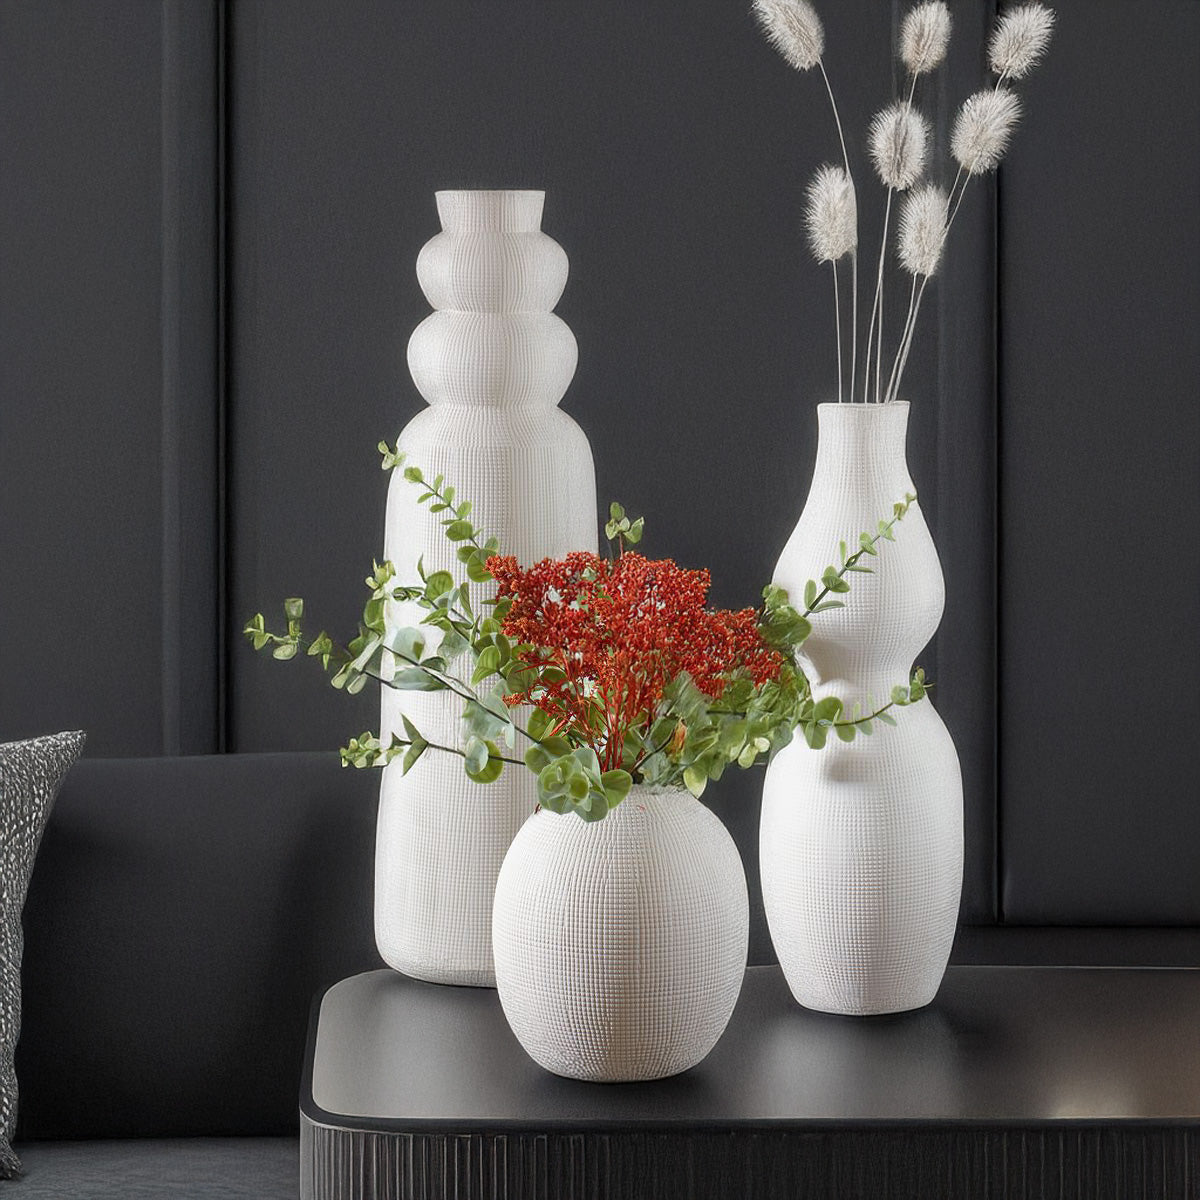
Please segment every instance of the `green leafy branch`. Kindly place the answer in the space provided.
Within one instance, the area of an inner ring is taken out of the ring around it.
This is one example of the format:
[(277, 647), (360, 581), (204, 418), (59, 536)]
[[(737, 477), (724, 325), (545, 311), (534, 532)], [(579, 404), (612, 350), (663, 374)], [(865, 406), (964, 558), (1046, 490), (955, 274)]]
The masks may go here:
[(840, 568), (830, 565), (826, 567), (821, 580), (822, 586), (819, 591), (817, 581), (809, 580), (805, 586), (804, 601), (805, 606), (804, 617), (832, 608), (844, 606), (842, 601), (824, 599), (831, 593), (844, 593), (850, 591), (850, 585), (845, 576), (850, 572), (873, 573), (873, 568), (859, 564), (864, 556), (878, 556), (877, 543), (882, 540), (895, 541), (894, 526), (905, 516), (916, 499), (914, 494), (906, 493), (905, 497), (893, 505), (893, 517), (888, 520), (880, 520), (874, 534), (864, 532), (859, 535), (858, 550), (849, 555), (846, 541), (839, 542)]
[(826, 599), (831, 593), (842, 594), (849, 592), (851, 586), (847, 576), (852, 573), (873, 573), (873, 569), (860, 561), (866, 556), (878, 556), (878, 542), (884, 540), (895, 541), (894, 528), (905, 516), (916, 499), (914, 494), (906, 493), (905, 497), (893, 505), (893, 516), (887, 520), (879, 520), (875, 533), (861, 532), (857, 541), (857, 549), (852, 555), (845, 540), (839, 543), (840, 567), (830, 564), (823, 573), (820, 582), (811, 579), (805, 584), (803, 612), (792, 604), (787, 590), (777, 584), (768, 584), (763, 590), (763, 614), (759, 627), (765, 639), (775, 648), (793, 657), (812, 632), (810, 617), (820, 612), (845, 606), (842, 600)]
[[(604, 771), (585, 730), (561, 729), (555, 718), (536, 706), (522, 725), (503, 697), (563, 685), (567, 676), (558, 664), (537, 662), (533, 646), (512, 643), (502, 631), (510, 601), (487, 598), (479, 610), (472, 603), (469, 586), (492, 579), (486, 563), (500, 545), (471, 522), (471, 502), (459, 500), (440, 474), (429, 480), (417, 466), (404, 466), (404, 453), (380, 442), (383, 470), (403, 469), (403, 478), (422, 489), (418, 502), (440, 517), (443, 531), (466, 570), (467, 580), (458, 584), (449, 570), (428, 572), (418, 560), (416, 584), (398, 583), (392, 563), (374, 564), (357, 636), (343, 645), (323, 630), (310, 640), (304, 637), (302, 599), (285, 600), (283, 630), (268, 629), (260, 612), (243, 629), (256, 650), (269, 650), (275, 659), (290, 660), (301, 654), (319, 659), (333, 686), (354, 695), (371, 679), (396, 690), (447, 691), (462, 699), (462, 746), (431, 741), (403, 714), (403, 734), (393, 732), (387, 744), (368, 730), (340, 750), (343, 766), (380, 767), (397, 760), (406, 774), (430, 748), (460, 757), (468, 777), (482, 785), (499, 779), (506, 765), (525, 766), (537, 775), (539, 804), (557, 813), (573, 812), (588, 821), (599, 820), (626, 797), (635, 775), (653, 787), (685, 786), (697, 796), (733, 762), (747, 768), (790, 742), (798, 726), (812, 747), (824, 745), (830, 729), (845, 741), (873, 732), (874, 722), (895, 723), (888, 710), (922, 699), (927, 685), (920, 671), (885, 704), (864, 715), (844, 716), (841, 702), (831, 697), (814, 703), (807, 677), (796, 663), (795, 652), (811, 631), (810, 615), (841, 603), (824, 597), (849, 591), (848, 572), (871, 570), (859, 562), (887, 537), (915, 498), (907, 496), (873, 535), (862, 534), (854, 555), (842, 544), (840, 569), (830, 566), (822, 576), (823, 590), (810, 580), (803, 614), (791, 605), (785, 590), (774, 585), (765, 589), (760, 631), (787, 659), (778, 678), (758, 686), (748, 676), (730, 679), (718, 701), (703, 695), (685, 672), (669, 684), (655, 714), (636, 714), (624, 734), (620, 767)], [(644, 519), (630, 520), (621, 504), (612, 504), (604, 532), (621, 550), (643, 538)], [(389, 618), (389, 606), (409, 602), (424, 610), (418, 627), (397, 627)], [(503, 752), (513, 746), (518, 732), (532, 742), (522, 759)], [(467, 679), (450, 665), (465, 656), (472, 666)], [(428, 626), (439, 631), (434, 645)]]
[[(432, 481), (427, 481), (420, 466), (410, 465), (403, 468), (403, 477), (413, 484), (422, 485), (427, 489), (418, 497), (418, 503), (428, 503), (430, 512), (436, 514), (449, 513), (441, 519), (444, 534), (451, 542), (460, 543), (456, 552), (459, 561), (464, 564), (469, 580), (482, 584), (492, 578), (486, 567), (486, 560), (499, 551), (499, 542), (496, 537), (486, 535), (469, 521), (473, 505), (469, 500), (456, 503), (456, 489), (445, 484), (444, 477), (440, 472)], [(382, 468), (387, 471), (402, 467), (405, 461), (405, 454), (397, 447), (390, 447), (385, 440), (377, 444), (382, 457)]]
[[(823, 749), (831, 729), (842, 742), (852, 743), (857, 735), (872, 735), (876, 721), (892, 726), (897, 725), (890, 709), (909, 706), (924, 698), (932, 684), (926, 681), (924, 670), (917, 667), (910, 678), (908, 686), (898, 685), (892, 689), (890, 701), (862, 715), (857, 704), (850, 719), (843, 719), (844, 705), (837, 697), (828, 697), (813, 704), (811, 711), (802, 719), (801, 724), (808, 745), (814, 749)], [(868, 696), (868, 708), (875, 704)]]

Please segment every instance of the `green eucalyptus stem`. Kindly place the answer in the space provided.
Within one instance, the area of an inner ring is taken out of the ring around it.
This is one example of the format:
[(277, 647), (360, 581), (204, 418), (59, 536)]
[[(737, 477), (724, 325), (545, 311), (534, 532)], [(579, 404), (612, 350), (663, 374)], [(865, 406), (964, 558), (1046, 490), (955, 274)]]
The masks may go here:
[(827, 581), (824, 588), (813, 598), (801, 615), (807, 618), (817, 612), (822, 602), (835, 588), (829, 581), (830, 575), (838, 581), (842, 581), (845, 575), (856, 568), (859, 561), (864, 555), (876, 553), (875, 548), (879, 541), (885, 539), (892, 540), (890, 535), (893, 528), (906, 514), (916, 497), (910, 493), (906, 495), (905, 500), (896, 504), (893, 517), (885, 522), (881, 522), (875, 535), (863, 534), (860, 538), (860, 549), (844, 560), (841, 568), (831, 573), (827, 572), (823, 579)]
[[(425, 479), (420, 469), (415, 467), (404, 470), (405, 478), (410, 482), (423, 485), (436, 500), (438, 504), (444, 504), (448, 508), (454, 508), (454, 493), (448, 493), (442, 485), (438, 484), (436, 479), (432, 483)], [(477, 531), (472, 524), (471, 531), (463, 540), (482, 552), (487, 548), (477, 540)]]
[[(385, 765), (393, 757), (399, 757), (391, 752), (401, 747), (410, 747), (415, 744), (412, 740), (400, 738), (394, 734), (391, 744), (385, 747), (381, 745), (376, 757), (382, 754), (385, 760)], [(463, 749), (445, 745), (422, 738), (421, 742), (426, 748), (442, 751), (466, 759), (466, 754)], [(512, 765), (525, 767), (523, 760), (513, 758), (497, 753), (489, 753), (489, 759), (495, 761), (501, 761)]]
[[(843, 727), (858, 726), (877, 719), (891, 709), (898, 706), (899, 702), (892, 700), (870, 713), (848, 720), (835, 720), (832, 724), (834, 728)], [(923, 685), (927, 689), (932, 688), (932, 683), (927, 683)]]
[(644, 754), (634, 762), (633, 767), (634, 771), (640, 771), (648, 761), (652, 759), (658, 754), (663, 752), (670, 743), (674, 736), (674, 731), (671, 736), (664, 739), (662, 743), (649, 752)]
[[(397, 584), (386, 598), (392, 603), (411, 603), (415, 601), (417, 595), (397, 595), (396, 592), (420, 594), (424, 590), (415, 585), (403, 584)], [(459, 608), (451, 606), (444, 610), (449, 614), (455, 616), (458, 620), (474, 629), (479, 624), (479, 615), (470, 616)]]
[[(383, 651), (393, 655), (401, 661), (416, 667), (445, 686), (447, 690), (465, 700), (479, 703), (479, 697), (464, 680), (433, 668), (402, 652), (381, 646)], [(399, 692), (407, 689), (395, 687), (390, 680), (367, 668), (363, 668), (360, 673)], [(351, 662), (353, 658), (348, 649), (338, 643), (331, 643), (340, 663)], [(541, 744), (541, 739), (535, 737), (510, 716), (509, 721), (515, 729), (536, 744)], [(311, 646), (313, 641), (297, 636), (284, 641), (293, 641), (299, 646)], [(518, 761), (505, 759), (512, 762)]]

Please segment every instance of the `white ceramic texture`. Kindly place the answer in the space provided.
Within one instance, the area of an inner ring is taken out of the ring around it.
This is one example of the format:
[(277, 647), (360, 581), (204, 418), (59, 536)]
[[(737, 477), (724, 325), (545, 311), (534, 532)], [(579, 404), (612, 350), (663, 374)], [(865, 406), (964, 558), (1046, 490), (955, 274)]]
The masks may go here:
[[(956, 926), (962, 879), (962, 787), (957, 755), (944, 724), (928, 699), (894, 713), (898, 723), (846, 744), (832, 736), (823, 751), (812, 751), (800, 736), (773, 758), (766, 773), (760, 833), (760, 862), (766, 913), (773, 942), (792, 993), (807, 1008), (861, 1016), (918, 1008), (932, 1001), (945, 971)], [(918, 503), (895, 528), (896, 542), (882, 542), (871, 574), (852, 574), (844, 608), (816, 614), (802, 661), (817, 698), (835, 694), (851, 705), (886, 701), (894, 684), (906, 682), (913, 662), (937, 629), (945, 599), (939, 559)], [(798, 599), (808, 578), (816, 578), (836, 559), (839, 540), (855, 546), (861, 531), (871, 531), (913, 487), (904, 458), (908, 403), (882, 405), (819, 404), (819, 446), (812, 485), (803, 513), (779, 560), (774, 579)]]
[(748, 902), (744, 870), (733, 840), (715, 814), (684, 791), (654, 792), (636, 785), (623, 802), (600, 822), (588, 823), (574, 815), (539, 811), (524, 824), (506, 856), (496, 889), (493, 933), (499, 995), (507, 1020), (524, 1049), (546, 1070), (572, 1078), (607, 1082), (657, 1079), (686, 1070), (706, 1057), (725, 1029), (740, 990), (748, 955)]
[[(418, 389), (429, 404), (399, 435), (399, 448), (431, 478), (439, 473), (474, 505), (471, 519), (525, 564), (574, 550), (596, 550), (597, 532), (594, 467), (586, 437), (572, 419), (557, 408), (577, 363), (574, 336), (552, 310), (567, 280), (567, 255), (540, 228), (544, 192), (438, 192), (437, 201), (443, 228), (419, 253), (417, 278), (436, 311), (417, 328), (409, 342), (409, 364)], [(384, 770), (377, 835), (374, 927), (379, 951), (389, 966), (415, 977), (442, 983), (493, 987), (491, 924), (493, 889), (505, 851), (536, 803), (536, 782), (530, 773), (514, 766), (495, 784), (480, 786), (466, 780), (460, 759), (430, 750), (406, 777), (396, 763)], [(384, 552), (404, 580), (415, 578), (415, 565), (422, 556), (427, 570), (463, 571), (437, 517), (417, 502), (420, 492), (396, 471), (389, 488)], [(382, 690), (382, 731), (385, 742), (406, 711), (430, 740), (458, 745), (462, 700), (444, 695)], [(388, 619), (397, 624), (416, 624), (422, 614), (417, 607), (395, 606)]]

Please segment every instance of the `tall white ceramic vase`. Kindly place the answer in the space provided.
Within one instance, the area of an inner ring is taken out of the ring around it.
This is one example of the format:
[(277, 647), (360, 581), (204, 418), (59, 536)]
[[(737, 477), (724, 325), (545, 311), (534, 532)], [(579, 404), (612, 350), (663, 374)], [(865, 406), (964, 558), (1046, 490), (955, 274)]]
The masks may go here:
[[(431, 478), (439, 473), (475, 506), (470, 518), (525, 564), (597, 547), (594, 465), (586, 436), (557, 406), (574, 374), (578, 351), (571, 330), (552, 312), (565, 286), (569, 266), (563, 248), (540, 230), (543, 191), (442, 191), (436, 195), (443, 231), (424, 246), (416, 263), (419, 283), (435, 311), (416, 328), (409, 341), (408, 360), (414, 382), (429, 405), (400, 433), (399, 448)], [(513, 767), (495, 784), (479, 786), (466, 779), (460, 759), (430, 750), (406, 777), (395, 763), (384, 770), (377, 833), (375, 900), (375, 937), (383, 960), (399, 971), (432, 982), (493, 987), (491, 920), (494, 885), (508, 845), (536, 805), (536, 781), (530, 772)], [(385, 551), (403, 581), (413, 578), (419, 557), (428, 571), (445, 569), (462, 578), (462, 567), (441, 531), (440, 518), (418, 503), (419, 490), (394, 472), (388, 496)], [(432, 741), (460, 744), (461, 700), (441, 693), (396, 692), (382, 688), (382, 737), (399, 728), (402, 708)], [(399, 606), (388, 618), (399, 624), (417, 624), (422, 612)]]
[[(774, 757), (766, 773), (761, 824), (761, 870), (766, 912), (772, 940), (792, 993), (807, 1008), (857, 1016), (902, 1011), (928, 1005), (941, 983), (954, 935), (961, 891), (963, 827), (961, 778), (955, 746), (932, 704), (926, 699), (895, 712), (897, 727), (881, 725), (848, 745), (832, 737), (822, 751), (811, 750), (800, 736)], [(913, 661), (937, 629), (944, 606), (944, 583), (937, 554), (918, 502), (895, 528), (895, 542), (881, 541), (879, 555), (868, 562), (875, 574), (853, 574), (844, 607), (816, 614), (802, 660), (817, 699), (834, 694), (851, 706), (886, 701), (894, 685), (907, 682)], [(913, 488), (905, 457), (908, 403), (818, 405), (819, 443), (813, 481), (803, 513), (779, 560), (774, 579), (798, 599), (808, 578), (819, 579), (843, 539), (852, 547)]]
[(646, 1080), (672, 1075), (694, 1066), (708, 1054), (727, 1025), (741, 987), (747, 958), (748, 904), (745, 876), (737, 848), (719, 818), (685, 791), (658, 792), (636, 785), (618, 807), (598, 823), (541, 810), (525, 823), (505, 858), (495, 896), (494, 939), (499, 997), (508, 1022), (525, 1050), (545, 1069), (566, 1077), (607, 1082)]

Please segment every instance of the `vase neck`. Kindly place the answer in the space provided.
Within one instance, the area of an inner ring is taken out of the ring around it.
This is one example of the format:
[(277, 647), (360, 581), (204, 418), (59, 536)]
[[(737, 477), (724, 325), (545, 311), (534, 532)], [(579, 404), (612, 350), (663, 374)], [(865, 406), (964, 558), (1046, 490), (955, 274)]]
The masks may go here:
[(436, 203), (443, 230), (457, 233), (488, 231), (517, 232), (536, 232), (540, 229), (545, 193), (538, 190), (444, 190), (436, 193)]
[(887, 498), (889, 512), (879, 512), (880, 517), (890, 516), (890, 505), (911, 488), (906, 459), (906, 437), (909, 407), (907, 401), (879, 405), (847, 404), (818, 404), (819, 441), (812, 486), (812, 494), (847, 490), (876, 492)]

